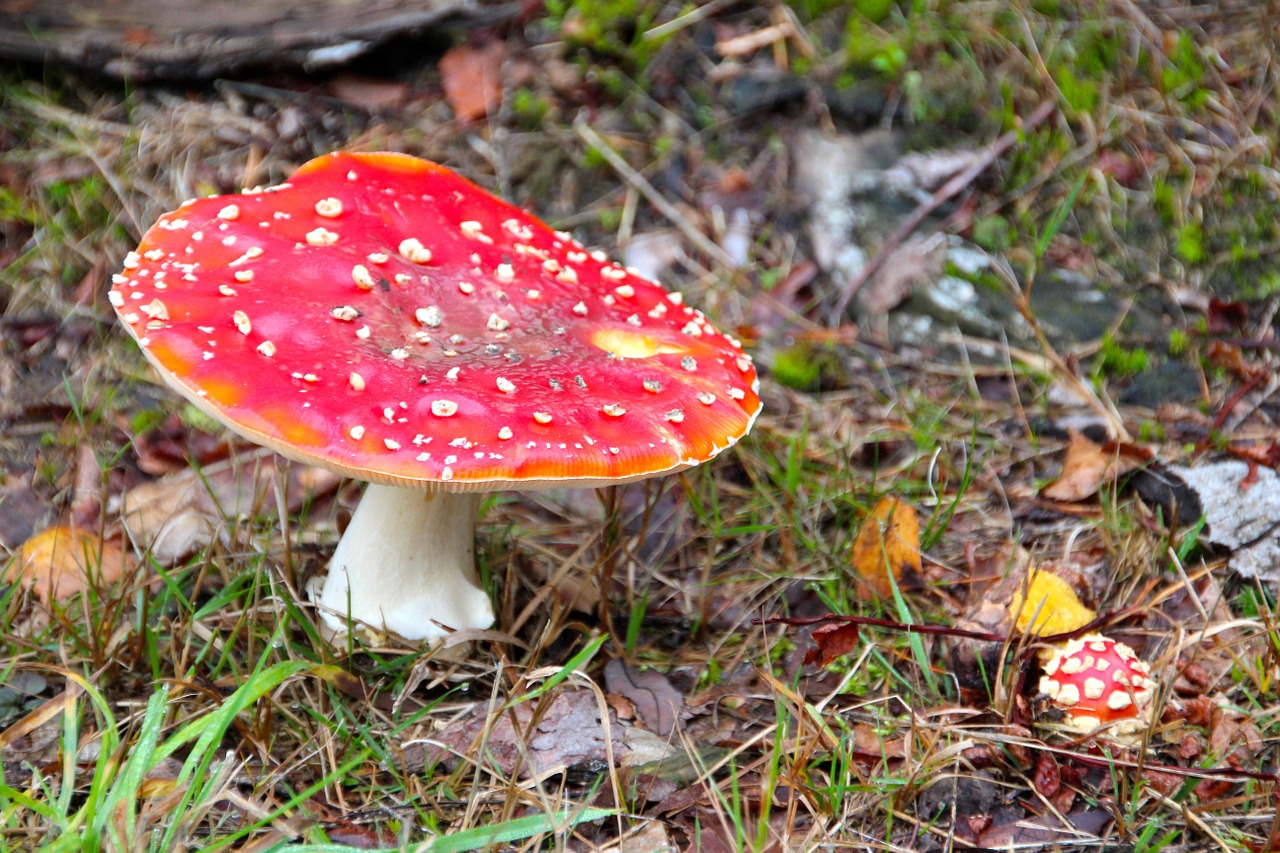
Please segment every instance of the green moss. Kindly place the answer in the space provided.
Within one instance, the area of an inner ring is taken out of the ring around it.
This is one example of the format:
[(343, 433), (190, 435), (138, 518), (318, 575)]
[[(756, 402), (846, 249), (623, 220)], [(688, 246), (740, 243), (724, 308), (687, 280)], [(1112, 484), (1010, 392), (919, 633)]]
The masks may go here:
[(1144, 372), (1150, 367), (1150, 356), (1144, 349), (1126, 347), (1116, 341), (1109, 332), (1103, 338), (1096, 368), (1098, 375), (1109, 378), (1125, 378)]
[(1179, 256), (1188, 263), (1196, 264), (1202, 261), (1206, 258), (1205, 235), (1200, 222), (1188, 222), (1179, 228), (1176, 233), (1176, 249)]
[(837, 352), (833, 347), (806, 343), (798, 343), (777, 352), (772, 369), (774, 379), (783, 385), (798, 390), (811, 392), (847, 386), (848, 381), (847, 372)]

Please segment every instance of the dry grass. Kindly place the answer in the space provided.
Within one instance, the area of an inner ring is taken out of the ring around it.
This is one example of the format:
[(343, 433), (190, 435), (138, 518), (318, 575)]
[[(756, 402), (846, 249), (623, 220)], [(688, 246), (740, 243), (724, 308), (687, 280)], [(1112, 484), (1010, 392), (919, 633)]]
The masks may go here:
[[(48, 609), (14, 584), (0, 598), (0, 848), (53, 850), (492, 849), (972, 849), (1277, 849), (1274, 767), (1278, 700), (1274, 591), (1240, 581), (1128, 491), (1065, 507), (1035, 496), (1057, 469), (1063, 388), (1087, 391), (1114, 427), (1157, 442), (1166, 461), (1185, 462), (1216, 449), (1275, 441), (1273, 386), (1264, 380), (1212, 433), (1207, 426), (1251, 370), (1274, 371), (1275, 343), (1240, 349), (1240, 363), (1215, 361), (1198, 316), (1169, 318), (1204, 375), (1203, 411), (1158, 412), (1114, 404), (1115, 367), (1129, 350), (1087, 340), (1029, 353), (1004, 345), (892, 351), (822, 322), (840, 287), (821, 276), (791, 301), (768, 289), (800, 274), (809, 248), (789, 177), (788, 142), (796, 130), (832, 120), (823, 98), (872, 78), (882, 111), (920, 143), (990, 140), (1047, 97), (1058, 110), (950, 213), (949, 227), (986, 238), (1018, 270), (998, 285), (1034, 321), (1034, 271), (1073, 263), (1126, 296), (1140, 287), (1253, 299), (1241, 340), (1270, 331), (1278, 215), (1276, 11), (1263, 4), (1094, 3), (1052, 14), (1053, 3), (929, 3), (915, 15), (845, 26), (846, 9), (810, 3), (786, 60), (819, 97), (770, 112), (734, 116), (694, 42), (711, 32), (693, 21), (617, 60), (562, 41), (560, 17), (531, 23), (510, 51), (548, 71), (511, 90), (487, 126), (460, 127), (440, 100), (434, 63), (398, 72), (413, 95), (399, 111), (334, 110), (321, 81), (282, 80), (269, 97), (232, 83), (177, 94), (6, 69), (0, 119), (0, 309), (2, 534), (70, 518), (112, 534), (121, 527), (111, 499), (163, 473), (237, 457), (251, 474), (264, 459), (221, 439), (159, 386), (115, 325), (104, 295), (110, 275), (150, 221), (185, 197), (278, 181), (315, 152), (386, 147), (441, 159), (603, 247), (630, 233), (670, 227), (681, 256), (671, 277), (721, 325), (756, 337), (764, 363), (798, 339), (839, 366), (821, 391), (793, 391), (764, 371), (765, 412), (751, 437), (713, 465), (667, 481), (603, 494), (498, 495), (484, 507), (477, 554), (501, 632), (455, 648), (328, 646), (300, 589), (322, 567), (358, 491), (349, 485), (305, 501), (273, 470), (251, 478), (250, 501), (194, 554), (168, 566), (143, 554), (127, 577)], [(988, 671), (965, 669), (964, 640), (871, 627), (828, 669), (803, 663), (811, 629), (760, 620), (836, 613), (946, 626), (968, 623), (1021, 547), (1062, 571), (1102, 612), (1128, 611), (1118, 628), (1153, 665), (1169, 710), (1138, 747), (1100, 747), (1054, 735), (1036, 701), (1032, 658), (1016, 638)], [(886, 493), (920, 509), (926, 560), (921, 583), (882, 603), (861, 592), (847, 554), (868, 509)], [(759, 218), (747, 270), (730, 270), (678, 232), (723, 236), (705, 199), (723, 186), (745, 186)], [(778, 23), (768, 10), (731, 6), (721, 38)], [(572, 121), (589, 101), (592, 132), (638, 172), (618, 172)], [(642, 203), (645, 185), (680, 203), (664, 217)]]

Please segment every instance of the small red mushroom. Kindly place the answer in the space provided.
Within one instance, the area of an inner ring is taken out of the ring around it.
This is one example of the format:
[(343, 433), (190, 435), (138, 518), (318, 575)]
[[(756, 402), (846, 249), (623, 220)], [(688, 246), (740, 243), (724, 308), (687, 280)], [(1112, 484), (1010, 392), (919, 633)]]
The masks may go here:
[(492, 604), (474, 582), (473, 529), (478, 492), (520, 487), (593, 486), (627, 482), (691, 467), (716, 456), (747, 433), (760, 410), (756, 370), (742, 348), (674, 294), (436, 164), (405, 155), (335, 153), (307, 162), (281, 186), (192, 201), (161, 217), (127, 258), (109, 296), (123, 322), (159, 373), (175, 390), (243, 436), (292, 458), (372, 482), (334, 554), (319, 603), (322, 618), (337, 633), (353, 622), (413, 639), (435, 639), (450, 629), (489, 627), (493, 620)]
[(1102, 727), (1117, 735), (1133, 734), (1145, 728), (1150, 722), (1155, 687), (1147, 664), (1139, 658), (1129, 646), (1097, 633), (1090, 633), (1052, 649), (1048, 654), (1039, 684), (1039, 691), (1048, 697), (1053, 705), (1064, 712), (1063, 725), (1071, 731), (1088, 734)]

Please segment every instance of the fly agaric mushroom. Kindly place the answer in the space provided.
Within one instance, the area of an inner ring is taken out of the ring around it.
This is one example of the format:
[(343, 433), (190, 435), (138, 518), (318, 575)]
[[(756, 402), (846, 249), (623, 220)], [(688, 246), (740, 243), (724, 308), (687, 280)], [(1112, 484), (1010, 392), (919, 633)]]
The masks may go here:
[(1155, 685), (1148, 667), (1129, 646), (1097, 633), (1089, 633), (1052, 649), (1044, 665), (1039, 688), (1064, 715), (1063, 726), (1072, 731), (1087, 735), (1104, 726), (1114, 735), (1130, 735), (1142, 730), (1149, 724)]
[(439, 638), (449, 629), (486, 628), (494, 621), (491, 603), (474, 582), (473, 529), (479, 493), (493, 490), (623, 483), (691, 467), (714, 457), (748, 432), (761, 407), (751, 357), (680, 298), (434, 163), (404, 155), (335, 153), (312, 160), (277, 187), (191, 201), (162, 216), (127, 258), (109, 296), (120, 317), (163, 379), (197, 406), (242, 435), (291, 458), (371, 482), (335, 552), (318, 604), (324, 623), (340, 634), (352, 622), (414, 640)]

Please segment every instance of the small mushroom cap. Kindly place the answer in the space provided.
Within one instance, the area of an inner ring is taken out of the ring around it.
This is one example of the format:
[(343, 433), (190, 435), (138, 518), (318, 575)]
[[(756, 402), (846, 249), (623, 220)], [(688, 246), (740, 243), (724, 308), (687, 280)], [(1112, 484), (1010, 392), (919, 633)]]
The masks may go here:
[(1097, 633), (1090, 633), (1056, 648), (1045, 664), (1039, 687), (1041, 693), (1047, 695), (1053, 704), (1064, 712), (1064, 725), (1074, 731), (1088, 733), (1104, 725), (1121, 734), (1144, 728), (1149, 722), (1155, 687), (1147, 664), (1139, 658), (1129, 646)]
[(281, 186), (192, 201), (161, 217), (126, 260), (109, 296), (120, 317), (164, 379), (198, 406), (246, 437), (290, 457), (369, 481), (461, 491), (547, 485), (594, 485), (638, 479), (700, 464), (746, 435), (760, 409), (756, 370), (739, 345), (674, 295), (436, 164), (405, 155), (335, 153), (307, 162)]

